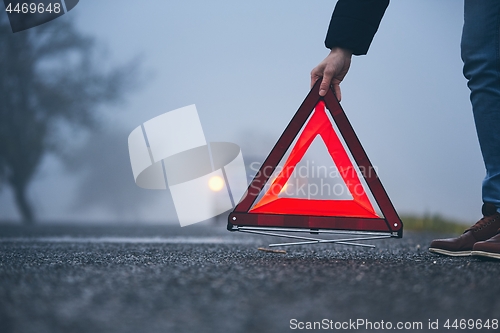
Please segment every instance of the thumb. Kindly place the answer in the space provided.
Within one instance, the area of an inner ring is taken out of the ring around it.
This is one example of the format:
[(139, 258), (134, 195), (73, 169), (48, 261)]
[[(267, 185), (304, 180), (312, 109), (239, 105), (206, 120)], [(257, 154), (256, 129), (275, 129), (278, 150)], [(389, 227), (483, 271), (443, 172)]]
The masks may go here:
[(340, 102), (341, 100), (341, 92), (340, 85), (337, 83), (336, 82), (333, 86), (334, 92), (336, 96), (338, 101)]

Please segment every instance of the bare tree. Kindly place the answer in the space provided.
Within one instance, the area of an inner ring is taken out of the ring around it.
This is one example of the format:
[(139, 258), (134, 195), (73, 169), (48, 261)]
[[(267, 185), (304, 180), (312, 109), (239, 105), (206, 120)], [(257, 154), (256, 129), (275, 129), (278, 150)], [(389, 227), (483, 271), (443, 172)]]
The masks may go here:
[(16, 203), (25, 223), (30, 224), (35, 221), (35, 215), (27, 196), (27, 191), (44, 155), (50, 152), (61, 153), (61, 128), (70, 126), (75, 131), (90, 129), (95, 122), (99, 105), (119, 100), (132, 80), (131, 74), (136, 66), (132, 63), (121, 67), (104, 70), (98, 60), (95, 43), (93, 39), (78, 32), (70, 21), (62, 18), (19, 33), (12, 33), (5, 15), (0, 15), (0, 185), (5, 184), (9, 185), (13, 191)]

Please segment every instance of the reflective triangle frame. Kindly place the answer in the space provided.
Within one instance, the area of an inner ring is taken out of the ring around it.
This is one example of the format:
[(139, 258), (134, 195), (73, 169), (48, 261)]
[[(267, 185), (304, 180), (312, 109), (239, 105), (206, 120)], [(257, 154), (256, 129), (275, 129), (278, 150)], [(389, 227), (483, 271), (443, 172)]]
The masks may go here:
[[(250, 184), (244, 196), (229, 215), (227, 227), (229, 231), (244, 231), (253, 233), (273, 235), (262, 231), (294, 231), (316, 233), (359, 233), (375, 237), (367, 239), (377, 239), (376, 234), (382, 234), (391, 237), (401, 238), (403, 234), (403, 225), (377, 174), (334, 93), (331, 86), (324, 97), (319, 95), (320, 78), (316, 82), (275, 145)], [(329, 113), (353, 158), (354, 162), (360, 170), (371, 170), (361, 174), (383, 216), (375, 218), (344, 216), (329, 216), (286, 214), (275, 214), (251, 212), (254, 203), (278, 165), (305, 125), (317, 105), (322, 100), (326, 107), (325, 111)], [(305, 244), (327, 242), (344, 244), (343, 240), (324, 240), (301, 237), (289, 237), (306, 241), (296, 244)], [(294, 242), (282, 245), (295, 245)], [(350, 241), (354, 239), (346, 239)]]

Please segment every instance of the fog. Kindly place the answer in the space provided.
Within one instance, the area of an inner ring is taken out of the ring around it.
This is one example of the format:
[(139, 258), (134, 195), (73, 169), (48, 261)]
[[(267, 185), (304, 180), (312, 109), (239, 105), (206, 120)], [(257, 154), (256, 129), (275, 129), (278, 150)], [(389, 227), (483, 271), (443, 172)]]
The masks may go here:
[[(135, 58), (141, 59), (141, 83), (126, 96), (126, 103), (101, 109), (100, 125), (82, 140), (68, 140), (70, 163), (64, 163), (52, 155), (46, 156), (30, 189), (29, 195), (40, 222), (177, 223), (175, 211), (168, 191), (143, 190), (134, 184), (127, 148), (127, 136), (136, 127), (159, 114), (195, 103), (208, 141), (229, 141), (240, 145), (247, 165), (263, 160), (309, 91), (309, 71), (328, 54), (323, 42), (335, 1), (247, 2), (207, 1), (184, 1), (180, 2), (111, 0), (107, 1), (82, 1), (65, 17), (74, 21), (80, 31), (97, 39), (107, 64), (124, 63)], [(408, 0), (391, 2), (367, 56), (354, 57), (351, 69), (342, 85), (342, 105), (399, 213), (439, 214), (468, 223), (475, 222), (480, 215), (481, 181), (485, 173), (478, 145), (460, 57), (460, 38), (463, 21), (463, 1)], [(5, 186), (0, 189), (0, 220), (19, 221), (10, 189)]]

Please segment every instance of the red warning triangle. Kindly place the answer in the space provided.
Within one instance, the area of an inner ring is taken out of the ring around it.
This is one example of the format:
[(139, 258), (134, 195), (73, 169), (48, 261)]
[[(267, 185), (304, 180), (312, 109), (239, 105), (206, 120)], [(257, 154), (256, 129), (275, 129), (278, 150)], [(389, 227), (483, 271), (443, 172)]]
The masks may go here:
[[(228, 229), (234, 225), (245, 226), (289, 227), (319, 229), (337, 229), (359, 231), (379, 231), (390, 232), (399, 237), (402, 237), (402, 223), (380, 181), (345, 114), (330, 88), (325, 97), (319, 96), (319, 85), (321, 80), (318, 80), (306, 98), (250, 184), (246, 193), (229, 217)], [(322, 140), (342, 179), (352, 199), (348, 200), (297, 198), (283, 197), (279, 194), (284, 190), (297, 165), (302, 159), (315, 139)], [(364, 180), (383, 216), (377, 214), (359, 177)], [(332, 125), (327, 113), (329, 112), (340, 134), (345, 141), (345, 148)], [(275, 173), (278, 165), (294, 142), (295, 142), (280, 171)], [(348, 149), (357, 167), (355, 167), (346, 149)], [(268, 182), (270, 183), (263, 195), (261, 193)], [(277, 173), (276, 177), (268, 180)]]
[[(248, 212), (258, 213), (285, 214), (347, 216), (374, 218), (378, 217), (364, 190), (360, 191), (363, 187), (359, 179), (358, 175), (331, 124), (325, 111), (324, 102), (320, 101), (316, 106), (313, 114), (304, 128), (283, 167), (281, 171), (263, 197)], [(303, 157), (313, 141), (319, 135), (326, 145), (329, 153), (336, 165), (343, 180), (353, 199), (349, 200), (319, 200), (311, 199), (279, 198), (278, 196), (285, 187), (297, 164)]]

